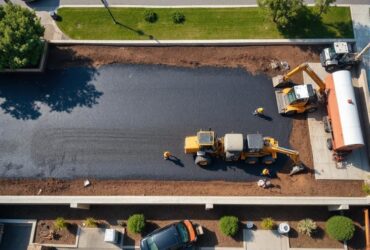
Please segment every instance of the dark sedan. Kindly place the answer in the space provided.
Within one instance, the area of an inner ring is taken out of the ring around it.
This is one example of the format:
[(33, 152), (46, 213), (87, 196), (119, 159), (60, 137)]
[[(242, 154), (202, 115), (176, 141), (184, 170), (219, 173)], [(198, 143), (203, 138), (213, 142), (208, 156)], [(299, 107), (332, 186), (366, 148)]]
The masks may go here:
[(156, 230), (151, 233), (141, 240), (141, 245), (140, 243), (141, 250), (164, 250), (171, 249), (169, 250), (184, 249), (190, 247), (197, 239), (197, 234), (194, 226), (191, 221), (185, 220), (167, 226)]

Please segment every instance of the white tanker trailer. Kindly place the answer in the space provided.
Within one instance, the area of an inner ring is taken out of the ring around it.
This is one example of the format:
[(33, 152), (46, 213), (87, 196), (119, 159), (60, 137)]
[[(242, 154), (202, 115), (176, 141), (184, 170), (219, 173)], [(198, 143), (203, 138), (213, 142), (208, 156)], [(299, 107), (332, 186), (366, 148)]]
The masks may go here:
[(351, 77), (351, 72), (347, 70), (341, 70), (332, 73), (326, 77), (325, 81), (327, 96), (327, 105), (328, 117), (324, 118), (325, 127), (326, 131), (331, 133), (331, 138), (327, 140), (328, 148), (334, 151), (334, 157), (336, 161), (342, 161), (345, 155), (349, 153), (353, 150), (364, 146), (364, 142), (357, 104)]

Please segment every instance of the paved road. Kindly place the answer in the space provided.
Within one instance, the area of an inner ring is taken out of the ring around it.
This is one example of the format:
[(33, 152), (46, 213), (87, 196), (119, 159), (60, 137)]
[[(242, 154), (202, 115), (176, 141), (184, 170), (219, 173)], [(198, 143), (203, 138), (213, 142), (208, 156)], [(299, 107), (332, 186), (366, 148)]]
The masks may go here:
[[(50, 71), (43, 75), (0, 75), (0, 100), (2, 100), (0, 113), (0, 177), (55, 177), (66, 178), (83, 177), (145, 179), (172, 179), (205, 180), (209, 179), (248, 180), (255, 179), (248, 174), (258, 174), (263, 166), (246, 167), (242, 164), (227, 164), (218, 161), (211, 169), (205, 170), (194, 166), (192, 157), (183, 153), (184, 137), (195, 133), (198, 129), (211, 127), (221, 135), (228, 132), (254, 133), (258, 132), (278, 138), (282, 146), (287, 146), (291, 126), (290, 119), (281, 117), (276, 112), (275, 99), (270, 79), (263, 76), (253, 77), (243, 70), (219, 69), (210, 68), (190, 69), (156, 66), (136, 66), (112, 65), (103, 67), (96, 71), (84, 68), (77, 68), (60, 71)], [(255, 106), (265, 106), (273, 121), (261, 119), (250, 115)], [(163, 150), (170, 150), (179, 158), (179, 162), (167, 162), (162, 159)], [(280, 168), (286, 159), (282, 157), (276, 166)]]

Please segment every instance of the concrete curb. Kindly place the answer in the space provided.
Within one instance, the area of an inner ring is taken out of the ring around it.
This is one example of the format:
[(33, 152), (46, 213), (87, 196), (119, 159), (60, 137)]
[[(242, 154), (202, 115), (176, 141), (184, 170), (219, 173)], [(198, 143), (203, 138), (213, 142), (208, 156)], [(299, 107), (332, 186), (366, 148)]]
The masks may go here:
[(103, 204), (101, 205), (110, 204), (125, 205), (129, 204), (142, 205), (146, 204), (151, 205), (294, 205), (322, 206), (331, 205), (344, 205), (359, 206), (370, 205), (370, 196), (364, 197), (325, 197), (279, 196), (277, 197), (263, 196), (183, 196), (0, 196), (0, 204), (12, 204), (59, 205), (82, 204), (94, 205)]
[(355, 39), (351, 39), (347, 38), (348, 39), (231, 39), (209, 40), (71, 40), (50, 40), (49, 43), (59, 45), (105, 45), (128, 46), (226, 46), (235, 45), (233, 46), (242, 45), (305, 45), (326, 44), (330, 44), (339, 41), (343, 41), (353, 43), (355, 42)]
[(2, 71), (0, 71), (0, 73), (40, 73), (44, 72), (45, 69), (48, 52), (48, 42), (46, 41), (44, 41), (45, 45), (43, 51), (43, 53), (41, 57), (39, 66), (36, 68), (25, 68), (10, 70), (12, 69), (5, 69)]

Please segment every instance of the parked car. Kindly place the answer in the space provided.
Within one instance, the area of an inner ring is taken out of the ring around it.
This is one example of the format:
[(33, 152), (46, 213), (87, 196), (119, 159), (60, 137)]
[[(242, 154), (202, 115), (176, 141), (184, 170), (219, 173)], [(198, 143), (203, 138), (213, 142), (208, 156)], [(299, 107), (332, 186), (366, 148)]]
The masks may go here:
[(196, 242), (198, 234), (197, 229), (190, 220), (186, 220), (171, 224), (167, 226), (156, 230), (151, 233), (141, 240), (140, 246), (141, 250), (165, 250), (170, 249), (172, 250), (189, 248)]

